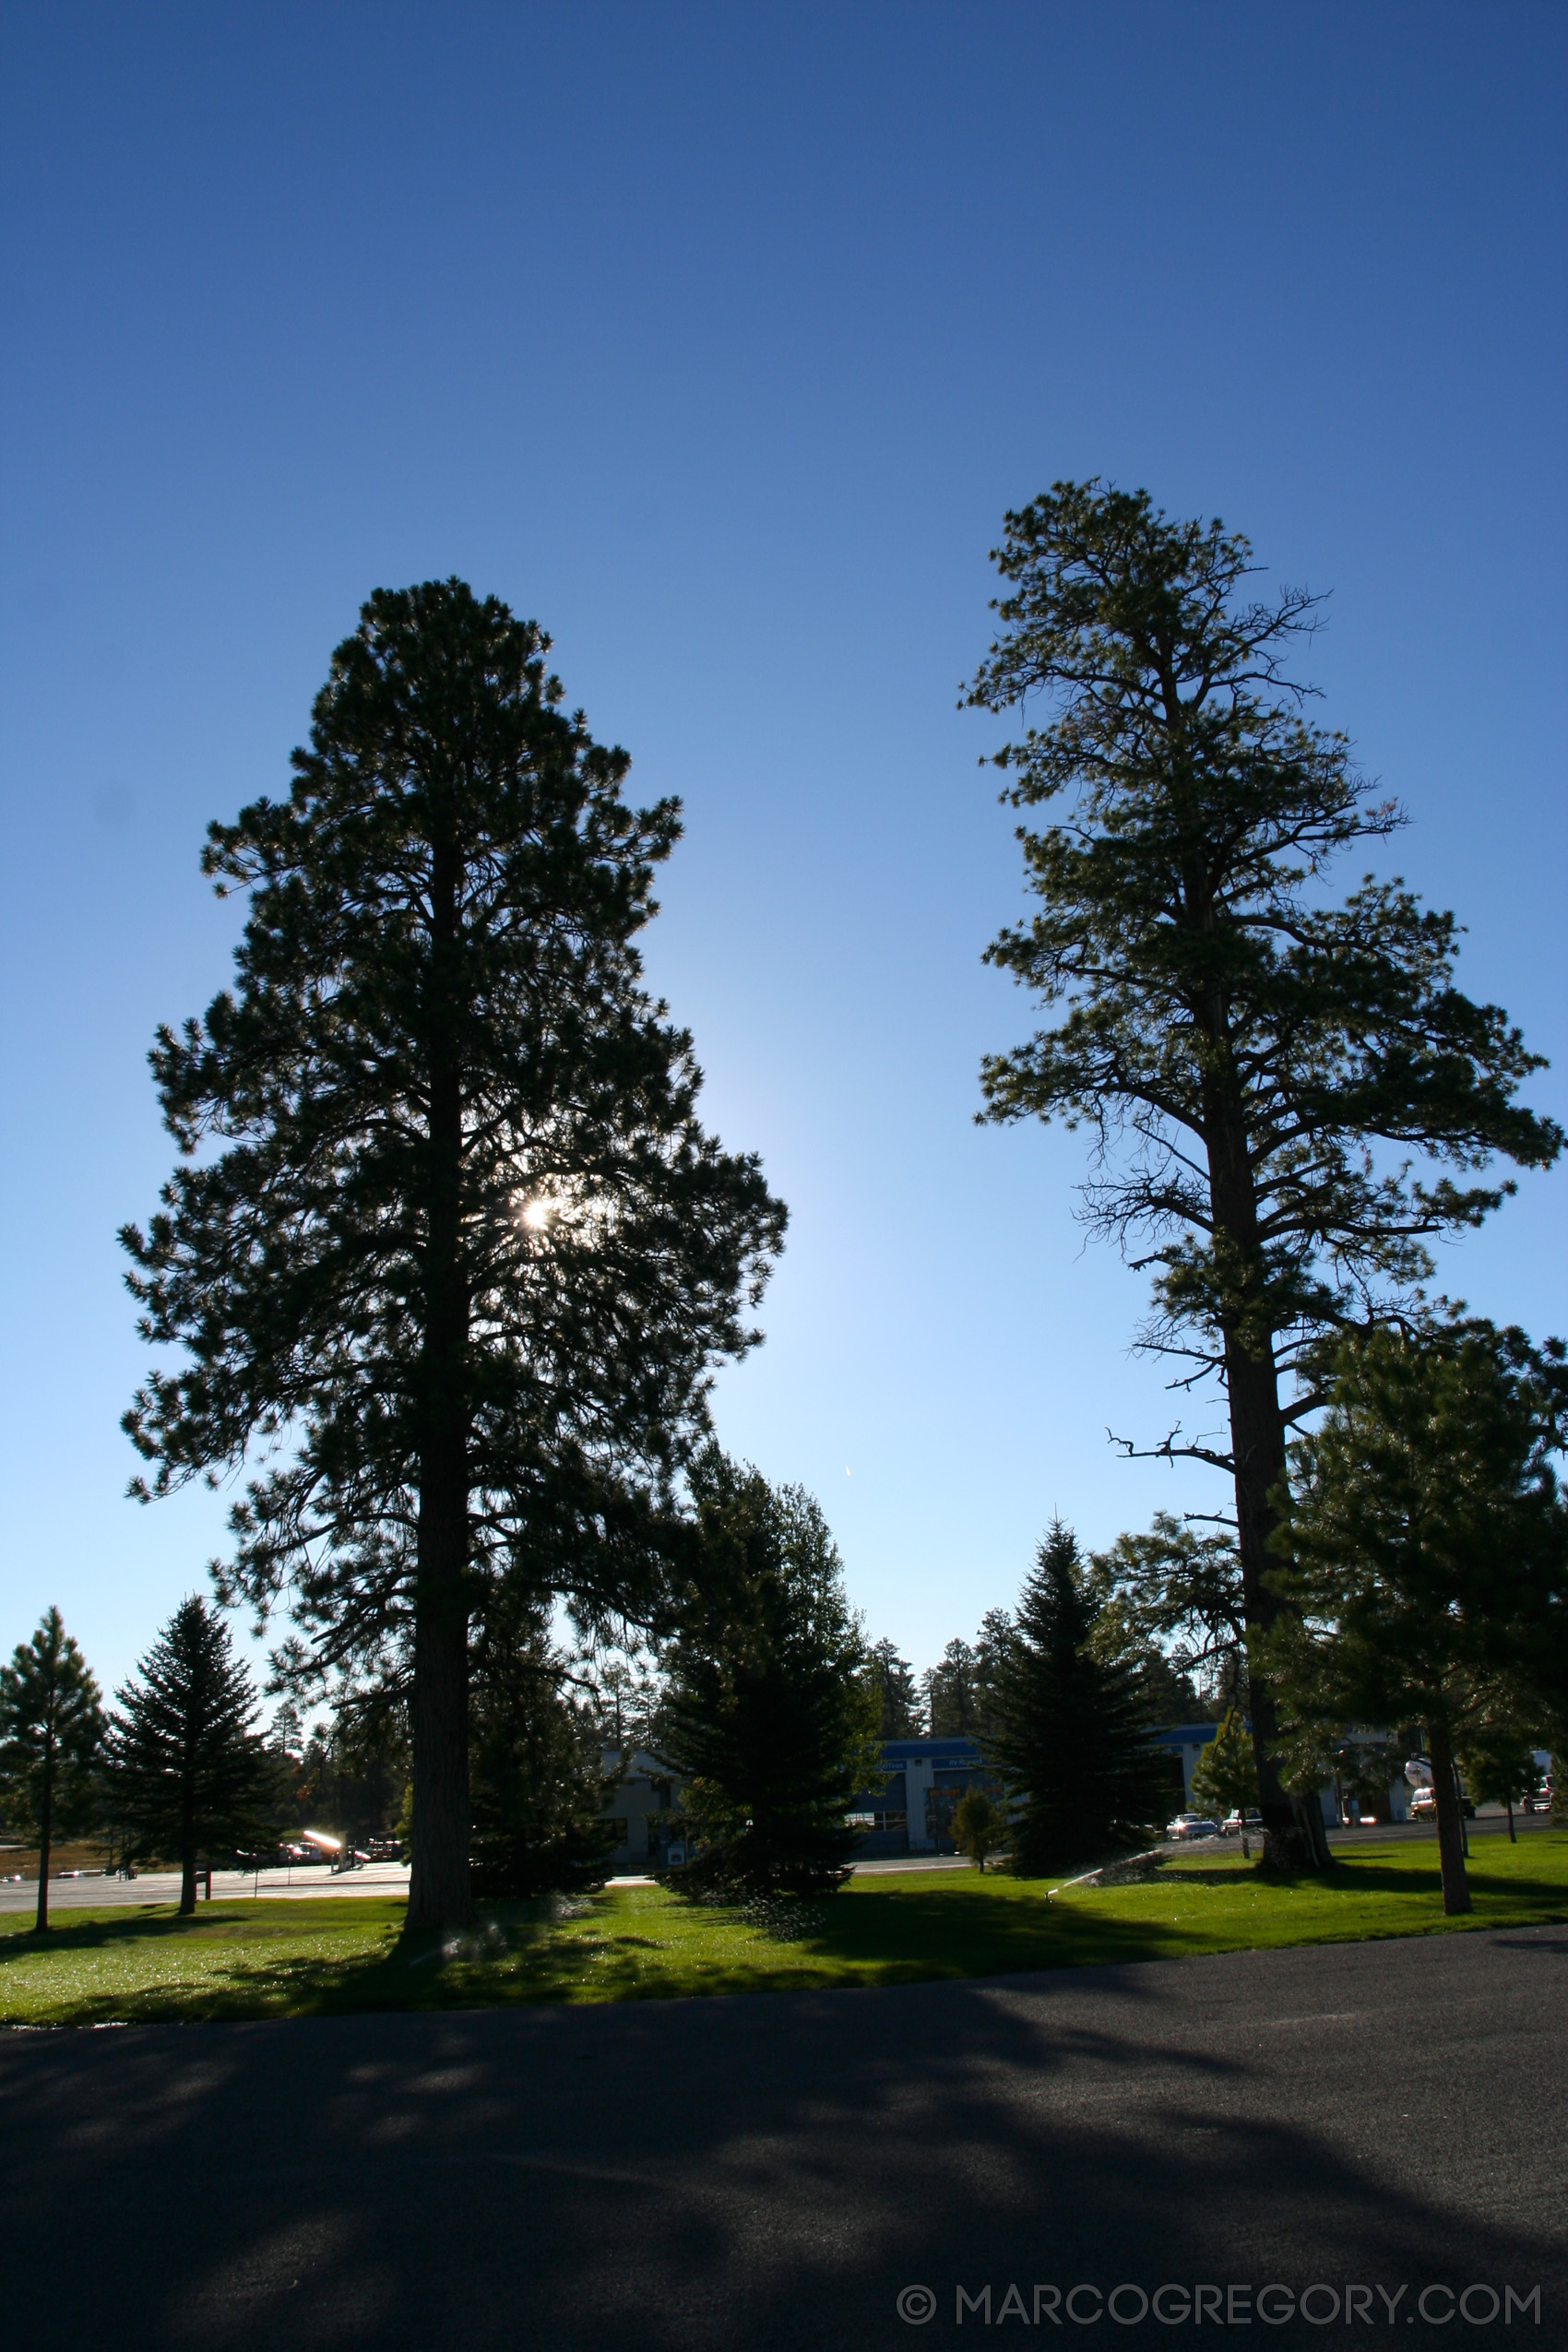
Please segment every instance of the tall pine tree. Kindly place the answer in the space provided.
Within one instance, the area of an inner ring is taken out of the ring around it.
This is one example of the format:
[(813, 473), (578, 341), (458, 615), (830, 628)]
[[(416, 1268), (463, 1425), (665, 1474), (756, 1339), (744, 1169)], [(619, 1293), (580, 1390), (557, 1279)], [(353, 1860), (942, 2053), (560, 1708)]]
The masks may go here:
[(977, 1661), (974, 1649), (959, 1636), (947, 1643), (937, 1665), (927, 1669), (921, 1679), (931, 1737), (974, 1737), (980, 1728), (980, 1710), (977, 1687)]
[(289, 793), (210, 827), (204, 865), (220, 888), (250, 894), (234, 988), (183, 1029), (160, 1031), (152, 1066), (181, 1161), (147, 1230), (125, 1229), (147, 1339), (187, 1350), (184, 1369), (153, 1371), (125, 1424), (154, 1472), (150, 1493), (271, 1454), (232, 1516), (238, 1548), (222, 1595), (290, 1609), (313, 1636), (321, 1667), (358, 1669), (393, 1641), (410, 1647), (414, 1844), (410, 1926), (463, 1923), (471, 1916), (468, 1745), (469, 1635), (501, 1578), (541, 1604), (562, 1595), (588, 1620), (655, 1611), (674, 1479), (704, 1426), (711, 1368), (755, 1343), (742, 1315), (757, 1299), (785, 1220), (754, 1158), (726, 1155), (699, 1124), (691, 1040), (643, 991), (635, 937), (655, 910), (651, 875), (680, 833), (676, 802), (636, 812), (620, 797), (629, 762), (565, 712), (540, 628), (455, 580), (374, 593), (332, 661)]
[(840, 1559), (818, 1504), (800, 1489), (773, 1490), (754, 1470), (739, 1468), (713, 1448), (694, 1467), (703, 1571), (680, 1635), (666, 1658), (665, 1754), (686, 1784), (683, 1799), (707, 1847), (693, 1873), (696, 1883), (756, 1892), (832, 1892), (845, 1876), (856, 1839), (845, 1818), (852, 1798), (879, 1778), (877, 1697), (866, 1673), (866, 1654), (844, 1594)]
[(53, 1837), (87, 1824), (98, 1801), (97, 1765), (104, 1728), (98, 1686), (74, 1640), (65, 1633), (58, 1608), (50, 1608), (29, 1642), (18, 1645), (9, 1665), (0, 1669), (0, 1784), (15, 1823), (38, 1838), (40, 1867), (35, 1928), (42, 1935), (48, 1928), (49, 1866)]
[(137, 1677), (116, 1693), (117, 1713), (110, 1727), (109, 1750), (115, 1811), (125, 1831), (126, 1858), (176, 1858), (181, 1871), (180, 1913), (195, 1911), (197, 1863), (256, 1840), (273, 1791), (273, 1776), (255, 1725), (256, 1700), (247, 1670), (233, 1656), (228, 1627), (195, 1595), (181, 1605), (138, 1666)]
[(1146, 1842), (1161, 1819), (1170, 1785), (1169, 1760), (1150, 1739), (1154, 1712), (1134, 1667), (1099, 1654), (1092, 1638), (1096, 1613), (1075, 1535), (1055, 1519), (1039, 1550), (1036, 1567), (1021, 1595), (997, 1681), (995, 1722), (986, 1744), (988, 1757), (1004, 1778), (1012, 1812), (1011, 1844), (1014, 1866), (1023, 1875), (1038, 1875), (1096, 1863)]
[(921, 1728), (921, 1707), (912, 1668), (900, 1655), (892, 1640), (885, 1638), (873, 1646), (868, 1654), (868, 1675), (878, 1706), (878, 1738), (884, 1740), (910, 1739), (920, 1736)]
[[(1055, 1016), (1025, 1044), (983, 1064), (986, 1118), (1084, 1121), (1099, 1141), (1087, 1220), (1155, 1270), (1155, 1312), (1144, 1341), (1175, 1359), (1183, 1388), (1217, 1374), (1227, 1396), (1229, 1444), (1170, 1436), (1156, 1451), (1208, 1461), (1231, 1478), (1250, 1653), (1281, 1607), (1265, 1574), (1289, 1429), (1321, 1401), (1310, 1379), (1282, 1396), (1313, 1335), (1383, 1310), (1428, 1277), (1430, 1239), (1478, 1223), (1510, 1187), (1467, 1181), (1495, 1156), (1539, 1167), (1558, 1155), (1561, 1129), (1516, 1103), (1519, 1082), (1538, 1064), (1499, 1007), (1472, 1004), (1453, 983), (1459, 932), (1453, 916), (1423, 910), (1400, 882), (1366, 879), (1343, 906), (1324, 902), (1321, 879), (1337, 857), (1362, 857), (1403, 821), (1394, 803), (1371, 802), (1342, 736), (1308, 724), (1290, 652), (1313, 625), (1317, 599), (1297, 588), (1257, 600), (1249, 542), (1219, 525), (1170, 522), (1148, 499), (1096, 482), (1060, 484), (1005, 519), (1000, 631), (968, 698), (993, 713), (1048, 699), (1048, 719), (995, 754), (1016, 808), (1066, 802), (1056, 823), (1018, 832), (1038, 910), (988, 951)], [(1249, 1703), (1269, 1847), (1328, 1859), (1314, 1812), (1292, 1809), (1273, 1761), (1275, 1705), (1265, 1678), (1253, 1672)]]

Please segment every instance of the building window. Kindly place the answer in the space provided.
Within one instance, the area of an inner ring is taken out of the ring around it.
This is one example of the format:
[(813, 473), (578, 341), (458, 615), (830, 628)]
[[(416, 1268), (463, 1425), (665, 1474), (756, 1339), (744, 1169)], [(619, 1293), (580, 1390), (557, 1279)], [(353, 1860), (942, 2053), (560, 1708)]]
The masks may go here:
[(625, 1847), (628, 1843), (628, 1823), (625, 1818), (605, 1820), (603, 1825), (613, 1835), (617, 1847)]

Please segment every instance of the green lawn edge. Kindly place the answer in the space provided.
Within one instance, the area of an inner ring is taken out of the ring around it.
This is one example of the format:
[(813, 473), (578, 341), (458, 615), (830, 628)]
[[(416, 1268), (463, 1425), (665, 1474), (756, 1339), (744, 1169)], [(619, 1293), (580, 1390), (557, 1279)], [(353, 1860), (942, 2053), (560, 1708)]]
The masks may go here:
[(739, 1907), (694, 1906), (662, 1887), (619, 1887), (574, 1902), (485, 1905), (473, 1932), (444, 1942), (403, 1938), (404, 1904), (397, 1898), (220, 1899), (182, 1921), (168, 1906), (62, 1911), (41, 1943), (26, 1913), (0, 1916), (0, 2026), (42, 2028), (651, 2000), (941, 1981), (1568, 1921), (1568, 1833), (1536, 1832), (1513, 1847), (1492, 1839), (1471, 1861), (1472, 1913), (1443, 1917), (1434, 1849), (1431, 1845), (1360, 1848), (1324, 1878), (1268, 1879), (1239, 1860), (1174, 1865), (1150, 1883), (1111, 1888), (1063, 1886), (992, 1872), (902, 1873), (853, 1881), (836, 1897)]

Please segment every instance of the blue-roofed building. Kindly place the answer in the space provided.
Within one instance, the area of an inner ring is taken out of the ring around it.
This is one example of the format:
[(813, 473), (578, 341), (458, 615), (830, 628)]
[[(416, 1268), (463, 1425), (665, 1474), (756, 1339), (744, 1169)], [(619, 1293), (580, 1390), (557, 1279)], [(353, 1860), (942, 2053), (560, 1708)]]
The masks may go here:
[[(986, 1764), (980, 1746), (968, 1738), (893, 1740), (882, 1744), (881, 1754), (888, 1777), (884, 1789), (862, 1792), (854, 1800), (849, 1819), (861, 1833), (858, 1852), (866, 1859), (921, 1853), (953, 1853), (956, 1849), (948, 1828), (959, 1797), (971, 1788), (981, 1788), (1001, 1803), (1004, 1794), (1000, 1778)], [(1172, 1812), (1193, 1805), (1192, 1777), (1203, 1750), (1217, 1737), (1218, 1723), (1209, 1721), (1170, 1725), (1155, 1736), (1173, 1760), (1170, 1802)], [(1396, 1822), (1408, 1817), (1408, 1791), (1401, 1778), (1391, 1781), (1383, 1818)], [(1325, 1823), (1333, 1826), (1340, 1814), (1333, 1785), (1319, 1792)], [(1174, 1767), (1180, 1764), (1180, 1784)]]
[(1182, 1807), (1190, 1809), (1195, 1804), (1192, 1793), (1193, 1775), (1203, 1749), (1213, 1741), (1219, 1727), (1215, 1721), (1166, 1726), (1158, 1735), (1161, 1746), (1181, 1759), (1182, 1783)]
[(966, 1737), (893, 1740), (881, 1744), (881, 1754), (887, 1779), (885, 1788), (862, 1792), (853, 1800), (848, 1819), (861, 1834), (859, 1853), (866, 1859), (956, 1850), (947, 1827), (958, 1800), (970, 1788), (980, 1788), (1000, 1800), (1001, 1788), (995, 1774), (985, 1766), (978, 1743)]
[[(1000, 1803), (1004, 1796), (999, 1775), (987, 1765), (978, 1742), (964, 1737), (895, 1739), (880, 1745), (885, 1785), (862, 1791), (852, 1800), (847, 1818), (859, 1834), (858, 1854), (862, 1859), (955, 1852), (949, 1823), (959, 1799), (970, 1788), (982, 1788)], [(680, 1782), (665, 1763), (641, 1752), (606, 1751), (603, 1757), (606, 1774), (620, 1770), (619, 1787), (604, 1810), (618, 1834), (612, 1867), (617, 1871), (659, 1870), (686, 1854), (679, 1828)], [(1170, 1725), (1155, 1736), (1172, 1758), (1170, 1812), (1192, 1806), (1192, 1776), (1203, 1749), (1214, 1740), (1218, 1726), (1210, 1721)], [(1408, 1790), (1400, 1778), (1390, 1784), (1383, 1819), (1406, 1819)], [(1320, 1793), (1325, 1820), (1331, 1826), (1339, 1817), (1336, 1790), (1330, 1785)]]

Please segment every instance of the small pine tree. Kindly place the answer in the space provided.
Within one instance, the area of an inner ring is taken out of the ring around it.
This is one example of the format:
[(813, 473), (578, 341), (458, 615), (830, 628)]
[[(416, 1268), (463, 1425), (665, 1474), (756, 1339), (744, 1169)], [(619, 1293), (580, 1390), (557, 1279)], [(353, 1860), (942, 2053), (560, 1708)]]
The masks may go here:
[(563, 1687), (564, 1663), (552, 1650), (542, 1610), (505, 1596), (493, 1603), (471, 1661), (469, 1732), (472, 1871), (476, 1895), (516, 1897), (586, 1884), (603, 1877), (614, 1834), (600, 1817), (609, 1789), (600, 1766), (599, 1737), (589, 1712), (573, 1704)]
[(66, 1635), (58, 1608), (50, 1608), (29, 1642), (18, 1645), (9, 1665), (0, 1669), (0, 1784), (14, 1822), (40, 1841), (40, 1868), (35, 1929), (40, 1935), (48, 1929), (49, 1856), (53, 1836), (84, 1825), (94, 1810), (98, 1791), (94, 1773), (104, 1728), (98, 1686), (74, 1640)]
[(983, 1789), (970, 1789), (960, 1799), (954, 1811), (949, 1826), (957, 1849), (973, 1859), (983, 1875), (987, 1857), (1000, 1847), (1006, 1834), (1006, 1817)]
[(260, 1738), (252, 1729), (257, 1707), (248, 1671), (232, 1655), (229, 1630), (196, 1595), (183, 1602), (138, 1666), (138, 1678), (120, 1690), (108, 1743), (117, 1809), (126, 1829), (126, 1857), (178, 1856), (182, 1876), (180, 1914), (195, 1910), (197, 1857), (259, 1839), (271, 1778)]
[(1251, 1733), (1238, 1708), (1229, 1707), (1217, 1729), (1216, 1738), (1203, 1749), (1192, 1777), (1193, 1797), (1222, 1815), (1236, 1808), (1241, 1814), (1242, 1856), (1251, 1857), (1246, 1812), (1258, 1805), (1258, 1782)]
[(1539, 1776), (1531, 1737), (1502, 1710), (1494, 1719), (1482, 1724), (1460, 1750), (1458, 1761), (1471, 1798), (1479, 1802), (1499, 1802), (1505, 1805), (1510, 1842), (1516, 1842), (1513, 1807), (1534, 1790)]
[(684, 1626), (669, 1657), (666, 1756), (686, 1785), (683, 1800), (706, 1849), (689, 1868), (692, 1885), (754, 1892), (832, 1893), (846, 1877), (856, 1837), (845, 1817), (856, 1793), (878, 1781), (877, 1711), (859, 1629), (845, 1598), (839, 1556), (818, 1504), (800, 1489), (772, 1490), (755, 1470), (742, 1470), (713, 1448), (692, 1469), (704, 1569)]
[(1134, 1667), (1096, 1654), (1091, 1637), (1095, 1612), (1075, 1535), (1056, 1520), (1039, 1550), (1037, 1568), (1025, 1586), (998, 1681), (998, 1721), (987, 1752), (1004, 1776), (1012, 1799), (1013, 1865), (1023, 1875), (1038, 1875), (1096, 1860), (1140, 1844), (1161, 1817), (1168, 1782), (1167, 1760), (1150, 1740), (1152, 1712)]
[(1322, 1366), (1329, 1377), (1328, 1408), (1315, 1429), (1292, 1443), (1292, 1481), (1272, 1544), (1287, 1564), (1273, 1580), (1289, 1604), (1269, 1641), (1269, 1666), (1286, 1715), (1424, 1725), (1432, 1769), (1444, 1914), (1471, 1910), (1455, 1756), (1482, 1737), (1503, 1697), (1509, 1711), (1548, 1720), (1568, 1679), (1568, 1597), (1562, 1576), (1568, 1518), (1554, 1464), (1568, 1433), (1568, 1362), (1561, 1341), (1534, 1348), (1522, 1331), (1454, 1315), (1407, 1330), (1379, 1328), (1341, 1342)]

